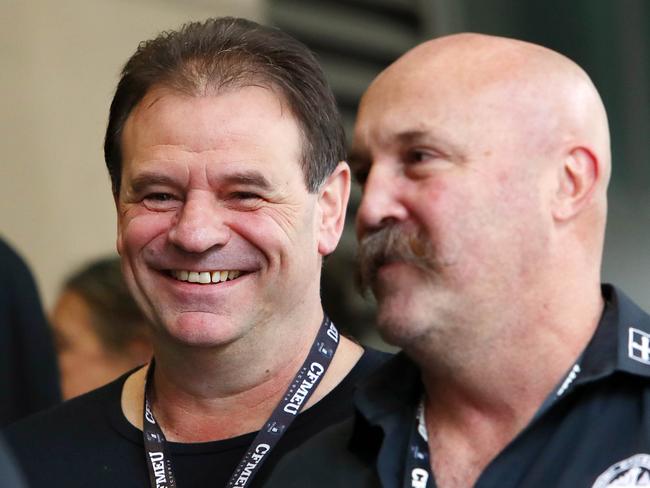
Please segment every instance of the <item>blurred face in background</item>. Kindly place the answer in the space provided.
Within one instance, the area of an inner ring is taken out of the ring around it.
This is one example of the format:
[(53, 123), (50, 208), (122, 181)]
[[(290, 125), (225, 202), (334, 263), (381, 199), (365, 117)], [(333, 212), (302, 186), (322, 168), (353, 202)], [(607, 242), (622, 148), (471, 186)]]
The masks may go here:
[(116, 350), (103, 343), (93, 324), (96, 319), (88, 303), (77, 293), (65, 289), (60, 296), (52, 312), (51, 321), (54, 333), (61, 377), (62, 395), (66, 400), (99, 387), (113, 380), (122, 374), (147, 361), (149, 347), (146, 341), (133, 340), (121, 350)]

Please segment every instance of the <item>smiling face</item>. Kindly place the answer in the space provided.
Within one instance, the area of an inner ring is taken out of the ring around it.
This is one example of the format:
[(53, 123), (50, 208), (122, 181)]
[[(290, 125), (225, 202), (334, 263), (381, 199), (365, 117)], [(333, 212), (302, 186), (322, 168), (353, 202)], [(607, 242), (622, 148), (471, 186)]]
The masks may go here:
[(122, 257), (125, 277), (139, 304), (159, 329), (157, 336), (188, 345), (215, 346), (230, 343), (246, 335), (257, 326), (281, 321), (290, 323), (320, 306), (319, 285), (322, 244), (319, 240), (320, 211), (318, 195), (307, 192), (300, 166), (301, 138), (299, 129), (290, 111), (272, 90), (259, 87), (243, 87), (205, 96), (187, 96), (160, 87), (148, 93), (129, 117), (123, 135), (123, 167), (120, 193), (116, 199), (118, 210), (118, 249)]
[(433, 334), (480, 341), (496, 336), (499, 321), (495, 319), (493, 329), (481, 329), (475, 325), (515, 307), (505, 305), (536, 279), (539, 267), (543, 266), (551, 225), (550, 212), (545, 209), (550, 171), (540, 160), (548, 155), (537, 146), (535, 131), (544, 131), (531, 114), (527, 126), (517, 114), (525, 112), (504, 85), (488, 80), (481, 84), (480, 73), (466, 66), (454, 71), (458, 58), (451, 55), (449, 59), (422, 58), (412, 55), (380, 75), (363, 98), (356, 123), (351, 165), (363, 187), (363, 197), (357, 217), (357, 229), (363, 255), (368, 253), (363, 270), (377, 298), (379, 328), (388, 341), (404, 347), (416, 347), (423, 337)]

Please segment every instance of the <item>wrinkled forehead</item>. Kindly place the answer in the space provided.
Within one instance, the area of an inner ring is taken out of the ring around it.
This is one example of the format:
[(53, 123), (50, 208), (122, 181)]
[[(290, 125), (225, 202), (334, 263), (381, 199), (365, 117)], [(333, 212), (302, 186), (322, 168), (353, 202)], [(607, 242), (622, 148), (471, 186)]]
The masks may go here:
[(528, 69), (484, 55), (462, 59), (446, 55), (406, 56), (383, 72), (372, 84), (361, 101), (355, 131), (355, 146), (366, 141), (384, 141), (392, 137), (393, 132), (429, 131), (458, 143), (480, 145), (497, 142), (502, 146), (514, 144), (544, 144), (544, 136), (560, 125), (561, 110), (554, 110), (557, 88), (549, 77), (539, 76)]
[(458, 83), (447, 76), (435, 74), (431, 76), (411, 76), (384, 78), (370, 88), (360, 103), (355, 130), (355, 145), (368, 141), (389, 141), (401, 133), (429, 133), (434, 136), (458, 142), (471, 140), (477, 142), (495, 132), (511, 132), (513, 118), (517, 109), (509, 100), (506, 87), (496, 85), (490, 86), (485, 85), (479, 88)]

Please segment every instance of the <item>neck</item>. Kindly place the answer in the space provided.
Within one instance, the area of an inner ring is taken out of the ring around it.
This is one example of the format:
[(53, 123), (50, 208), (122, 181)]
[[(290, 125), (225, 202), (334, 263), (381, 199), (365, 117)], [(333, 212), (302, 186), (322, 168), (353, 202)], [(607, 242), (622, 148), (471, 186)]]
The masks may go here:
[[(582, 286), (573, 293), (565, 288), (544, 294), (528, 289), (525, 297), (497, 305), (491, 304), (490, 311), (480, 310), (465, 319), (457, 315), (456, 322), (437, 328), (436, 335), (410, 344), (405, 350), (419, 365), (427, 392), (438, 402), (444, 399), (454, 399), (455, 403), (481, 405), (501, 413), (507, 405), (517, 406), (520, 401), (538, 406), (560, 381), (589, 342), (601, 317), (604, 305), (599, 283), (589, 287)], [(519, 407), (506, 410), (520, 411)]]
[[(420, 366), (427, 399), (426, 418), (429, 431), (432, 466), (437, 475), (445, 476), (460, 469), (477, 476), (485, 467), (530, 421), (545, 399), (562, 380), (591, 338), (602, 314), (603, 304), (599, 285), (577, 288), (573, 295), (565, 288), (543, 295), (527, 290), (526, 297), (545, 297), (544, 302), (537, 298), (502, 304), (494, 310), (502, 312), (489, 319), (486, 313), (481, 321), (475, 313), (469, 321), (449, 325), (455, 331), (468, 331), (457, 342), (434, 340), (422, 341), (416, 348), (406, 351)], [(455, 460), (471, 461), (471, 466), (461, 466)], [(481, 335), (481, 331), (498, 331), (495, 335)], [(475, 438), (486, 440), (477, 444)]]
[[(254, 344), (237, 343), (214, 349), (156, 347), (156, 366), (150, 392), (153, 411), (168, 440), (180, 442), (201, 442), (224, 439), (259, 430), (281, 399), (309, 351), (322, 320), (322, 311), (287, 334), (272, 329), (276, 338), (274, 342), (258, 337)], [(324, 396), (342, 380), (360, 357), (360, 348), (342, 338), (334, 360), (306, 407), (310, 406)], [(142, 410), (144, 383), (144, 371), (139, 371), (126, 382), (123, 394), (123, 409), (128, 420), (138, 428), (142, 427)], [(284, 341), (277, 341), (278, 334)]]

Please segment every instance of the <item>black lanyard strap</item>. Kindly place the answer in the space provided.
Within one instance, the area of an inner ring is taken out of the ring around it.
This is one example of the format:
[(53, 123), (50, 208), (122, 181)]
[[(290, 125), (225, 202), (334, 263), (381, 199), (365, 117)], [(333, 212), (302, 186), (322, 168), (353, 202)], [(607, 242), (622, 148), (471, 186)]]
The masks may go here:
[[(329, 318), (325, 316), (307, 357), (270, 417), (259, 432), (237, 466), (226, 486), (230, 488), (243, 488), (249, 485), (270, 453), (314, 392), (328, 368), (339, 344), (339, 332)], [(151, 488), (176, 488), (176, 483), (164, 433), (156, 421), (151, 408), (150, 392), (155, 364), (153, 359), (147, 371), (145, 383), (143, 434), (146, 458)]]

